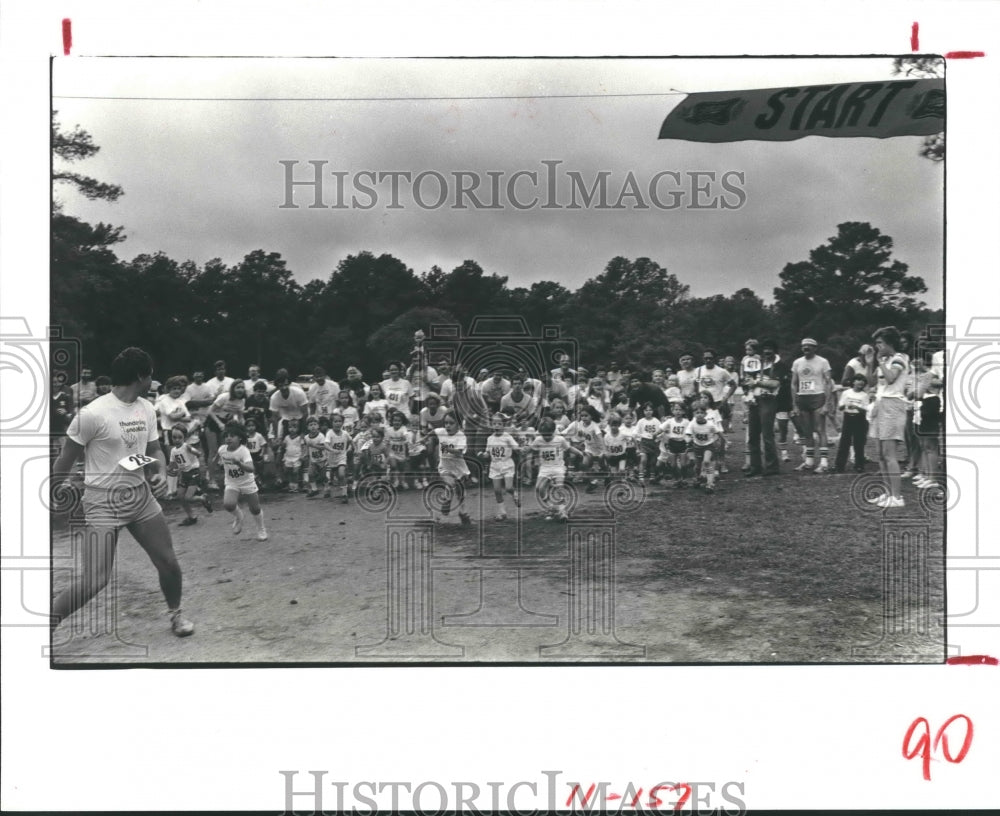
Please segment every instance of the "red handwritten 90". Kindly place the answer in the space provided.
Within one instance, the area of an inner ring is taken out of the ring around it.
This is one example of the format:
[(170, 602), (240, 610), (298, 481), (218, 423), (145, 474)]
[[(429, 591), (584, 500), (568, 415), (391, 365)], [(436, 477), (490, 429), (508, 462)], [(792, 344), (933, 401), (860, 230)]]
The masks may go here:
[[(930, 735), (931, 731), (928, 721), (923, 717), (919, 717), (912, 722), (905, 734), (902, 747), (903, 757), (908, 760), (921, 756), (924, 780), (931, 780), (930, 765), (932, 755), (936, 754), (940, 745), (942, 755), (947, 762), (957, 764), (964, 760), (971, 746), (974, 731), (971, 719), (963, 714), (956, 714), (947, 720), (938, 730), (932, 742)], [(957, 754), (952, 754), (949, 744), (948, 731), (958, 720), (964, 720), (965, 726), (964, 738)], [(911, 742), (919, 731), (915, 744)]]

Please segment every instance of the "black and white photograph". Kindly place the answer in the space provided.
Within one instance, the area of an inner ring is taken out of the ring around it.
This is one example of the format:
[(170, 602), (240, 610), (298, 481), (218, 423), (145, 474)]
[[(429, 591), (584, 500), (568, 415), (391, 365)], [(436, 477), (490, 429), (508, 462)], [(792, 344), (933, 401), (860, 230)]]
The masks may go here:
[[(998, 167), (983, 138), (998, 123), (984, 102), (996, 38), (970, 9), (946, 15), (940, 5), (841, 11), (807, 22), (766, 6), (677, 12), (642, 4), (616, 15), (604, 4), (539, 4), (535, 26), (524, 3), (490, 4), (492, 24), (468, 7), (436, 2), (437, 18), (387, 3), (341, 14), (307, 1), (284, 10), (222, 2), (150, 17), (105, 3), (7, 18), (3, 94), (14, 114), (3, 138), (0, 365), (2, 384), (5, 742), (5, 808), (328, 812), (642, 809), (742, 813), (762, 808), (982, 805), (994, 753), (997, 565), (993, 544), (1000, 327), (987, 247)], [(83, 738), (83, 750), (51, 750), (70, 733)], [(115, 780), (99, 769), (114, 750)]]
[[(52, 395), (65, 448), (55, 451), (53, 551), (82, 566), (54, 575), (54, 663), (613, 662), (692, 663), (941, 662), (944, 652), (942, 403), (944, 399), (944, 61), (933, 57), (801, 59), (85, 59), (53, 64), (52, 320), (79, 343), (78, 370)], [(105, 439), (85, 421), (126, 398), (156, 417), (148, 439), (114, 441), (113, 459), (148, 454), (148, 465), (95, 475)], [(102, 552), (72, 554), (84, 537)]]

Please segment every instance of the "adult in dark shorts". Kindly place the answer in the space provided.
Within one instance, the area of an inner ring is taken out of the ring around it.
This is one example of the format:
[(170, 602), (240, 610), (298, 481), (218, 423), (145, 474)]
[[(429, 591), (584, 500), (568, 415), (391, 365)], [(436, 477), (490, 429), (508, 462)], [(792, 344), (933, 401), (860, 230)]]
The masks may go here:
[(68, 479), (75, 463), (83, 456), (85, 463), (85, 484), (82, 503), (86, 525), (82, 542), (82, 570), (74, 575), (69, 586), (53, 600), (51, 621), (53, 629), (107, 586), (113, 567), (120, 529), (126, 528), (149, 556), (157, 570), (174, 634), (184, 637), (192, 634), (195, 626), (181, 614), (182, 574), (172, 547), (170, 532), (156, 497), (166, 493), (165, 460), (158, 440), (155, 409), (142, 396), (148, 392), (152, 376), (152, 360), (145, 351), (133, 347), (124, 349), (112, 363), (112, 392), (94, 400), (79, 412), (69, 427), (63, 449), (53, 466), (53, 485)]
[[(827, 404), (832, 390), (831, 367), (826, 359), (816, 354), (817, 342), (811, 338), (804, 338), (801, 343), (802, 355), (793, 362), (791, 383), (794, 402), (792, 414), (798, 417), (800, 430), (805, 446), (805, 459), (796, 470), (813, 470), (817, 473), (825, 473), (829, 471), (826, 425)], [(814, 439), (818, 444), (820, 460), (819, 465), (815, 464), (816, 445)]]
[[(743, 368), (743, 387), (747, 396), (747, 407), (749, 423), (748, 444), (750, 455), (750, 469), (747, 476), (763, 475), (767, 476), (778, 475), (780, 469), (775, 434), (775, 423), (779, 408), (779, 395), (783, 384), (787, 386), (791, 376), (789, 368), (777, 355), (777, 344), (772, 340), (764, 340), (761, 344), (761, 356), (759, 365)], [(760, 453), (763, 442), (763, 459)]]

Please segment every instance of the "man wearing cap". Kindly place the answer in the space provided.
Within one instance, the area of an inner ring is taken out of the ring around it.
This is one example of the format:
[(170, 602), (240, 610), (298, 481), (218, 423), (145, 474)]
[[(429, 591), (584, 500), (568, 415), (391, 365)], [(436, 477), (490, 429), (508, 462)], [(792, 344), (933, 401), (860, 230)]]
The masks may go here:
[[(828, 445), (826, 433), (826, 406), (832, 390), (831, 368), (829, 362), (816, 354), (817, 342), (808, 336), (801, 341), (802, 356), (792, 363), (792, 390), (794, 397), (792, 416), (798, 416), (800, 432), (805, 443), (805, 460), (796, 470), (813, 470), (817, 473), (825, 473), (829, 471), (828, 456)], [(816, 451), (814, 439), (818, 440), (820, 463), (816, 468), (814, 458)]]

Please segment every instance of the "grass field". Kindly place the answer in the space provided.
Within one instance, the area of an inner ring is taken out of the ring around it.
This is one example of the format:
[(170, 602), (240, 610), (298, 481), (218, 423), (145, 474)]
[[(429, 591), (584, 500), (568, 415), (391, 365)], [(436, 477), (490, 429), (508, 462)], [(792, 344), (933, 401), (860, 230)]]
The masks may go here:
[[(466, 498), (475, 524), (429, 526), (424, 498), (415, 491), (399, 492), (389, 513), (380, 496), (369, 497), (368, 508), (301, 495), (263, 494), (270, 541), (257, 542), (249, 519), (241, 536), (232, 535), (228, 513), (201, 514), (197, 526), (176, 527), (183, 516), (175, 503), (163, 503), (185, 578), (185, 612), (197, 625), (195, 636), (181, 640), (171, 636), (154, 570), (127, 532), (121, 535), (116, 578), (106, 592), (61, 626), (56, 635), (55, 665), (92, 664), (512, 662), (793, 663), (868, 662), (940, 662), (944, 656), (944, 512), (940, 501), (905, 485), (906, 508), (875, 511), (862, 500), (878, 483), (877, 476), (801, 474), (785, 465), (781, 477), (745, 479), (740, 473), (742, 429), (737, 425), (729, 458), (734, 471), (720, 480), (715, 494), (658, 487), (608, 502), (603, 491), (577, 494), (569, 525), (544, 520), (532, 491), (526, 490), (519, 519), (508, 501), (509, 522), (495, 522), (492, 490), (471, 490)], [(71, 552), (65, 517), (54, 519), (55, 590), (68, 579), (61, 559)], [(414, 533), (428, 535), (422, 561), (420, 544), (395, 550), (386, 544)], [(597, 553), (587, 541), (605, 541), (604, 558), (572, 561), (583, 552)], [(575, 550), (566, 543), (572, 534), (585, 543)]]

